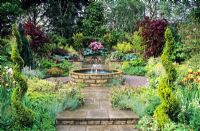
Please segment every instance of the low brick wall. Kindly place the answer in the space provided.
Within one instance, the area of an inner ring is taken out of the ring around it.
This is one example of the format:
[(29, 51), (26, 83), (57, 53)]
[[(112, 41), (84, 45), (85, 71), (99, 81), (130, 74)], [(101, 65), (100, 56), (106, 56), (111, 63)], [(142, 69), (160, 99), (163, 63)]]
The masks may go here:
[(84, 69), (76, 70), (72, 70), (70, 73), (70, 75), (71, 83), (75, 84), (79, 83), (83, 83), (87, 85), (85, 86), (92, 87), (98, 87), (107, 86), (107, 85), (111, 79), (120, 79), (122, 76), (122, 72), (118, 70), (108, 70), (112, 72), (113, 73), (103, 74), (90, 74), (78, 73), (83, 71), (86, 70), (91, 70), (86, 68)]

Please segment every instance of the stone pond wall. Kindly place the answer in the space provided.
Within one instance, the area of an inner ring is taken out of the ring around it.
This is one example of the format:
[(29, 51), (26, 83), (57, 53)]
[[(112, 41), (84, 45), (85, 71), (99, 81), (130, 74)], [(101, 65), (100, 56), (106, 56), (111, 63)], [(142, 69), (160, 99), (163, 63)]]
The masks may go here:
[[(121, 79), (122, 77), (122, 72), (118, 70), (112, 70), (114, 71), (113, 73), (105, 74), (89, 74), (77, 73), (77, 70), (74, 70), (70, 72), (70, 75), (71, 83), (75, 84), (82, 83), (86, 84), (86, 86), (91, 87), (98, 87), (107, 86), (110, 81), (110, 80), (115, 79)], [(88, 70), (86, 69), (80, 69), (83, 70)]]

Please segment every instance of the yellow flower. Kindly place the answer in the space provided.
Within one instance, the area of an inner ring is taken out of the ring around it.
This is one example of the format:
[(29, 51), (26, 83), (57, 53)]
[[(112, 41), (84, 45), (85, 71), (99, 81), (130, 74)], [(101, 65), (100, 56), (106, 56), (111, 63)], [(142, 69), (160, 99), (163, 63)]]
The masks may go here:
[(7, 87), (8, 85), (6, 82), (5, 86)]
[(188, 73), (192, 73), (194, 71), (192, 69), (188, 69)]
[(194, 78), (193, 74), (189, 74), (188, 77), (190, 79)]

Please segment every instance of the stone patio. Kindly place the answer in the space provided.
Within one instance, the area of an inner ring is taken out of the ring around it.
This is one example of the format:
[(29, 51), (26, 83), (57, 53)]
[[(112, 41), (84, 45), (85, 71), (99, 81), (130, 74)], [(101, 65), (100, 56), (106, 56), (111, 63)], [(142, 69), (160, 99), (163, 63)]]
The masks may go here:
[[(110, 88), (108, 87), (87, 87), (81, 90), (85, 97), (85, 105), (80, 108), (74, 111), (65, 111), (58, 114), (56, 121), (56, 127), (57, 131), (135, 131), (138, 130), (134, 128), (134, 126), (137, 122), (139, 118), (132, 111), (122, 110), (113, 109), (111, 104), (109, 100), (109, 96)], [(132, 76), (124, 75), (125, 80), (125, 84), (134, 87), (148, 86), (148, 82), (147, 78), (140, 76)], [(68, 83), (70, 79), (68, 78), (70, 77), (59, 77), (55, 78), (47, 78), (46, 80), (55, 82)]]
[(119, 110), (111, 108), (111, 104), (109, 101), (109, 93), (110, 89), (107, 87), (100, 87), (102, 88), (96, 87), (87, 87), (82, 90), (82, 91), (86, 99), (85, 100), (85, 105), (78, 109), (74, 111), (65, 111), (61, 113), (57, 116), (56, 122), (58, 131), (132, 131), (136, 130), (133, 125), (137, 123), (138, 119), (138, 115), (137, 117), (132, 111)]

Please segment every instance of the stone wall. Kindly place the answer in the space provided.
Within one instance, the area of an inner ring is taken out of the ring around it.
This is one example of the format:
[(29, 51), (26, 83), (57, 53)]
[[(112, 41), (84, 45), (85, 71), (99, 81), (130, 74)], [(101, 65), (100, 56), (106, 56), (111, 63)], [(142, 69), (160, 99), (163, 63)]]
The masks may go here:
[[(75, 84), (79, 83), (83, 83), (87, 85), (85, 86), (92, 87), (98, 87), (107, 86), (111, 79), (121, 79), (122, 75), (122, 72), (118, 70), (112, 70), (114, 71), (113, 73), (105, 74), (89, 74), (77, 73), (77, 70), (74, 70), (70, 72), (70, 75), (71, 83)], [(88, 70), (86, 69), (80, 69), (83, 70)]]

